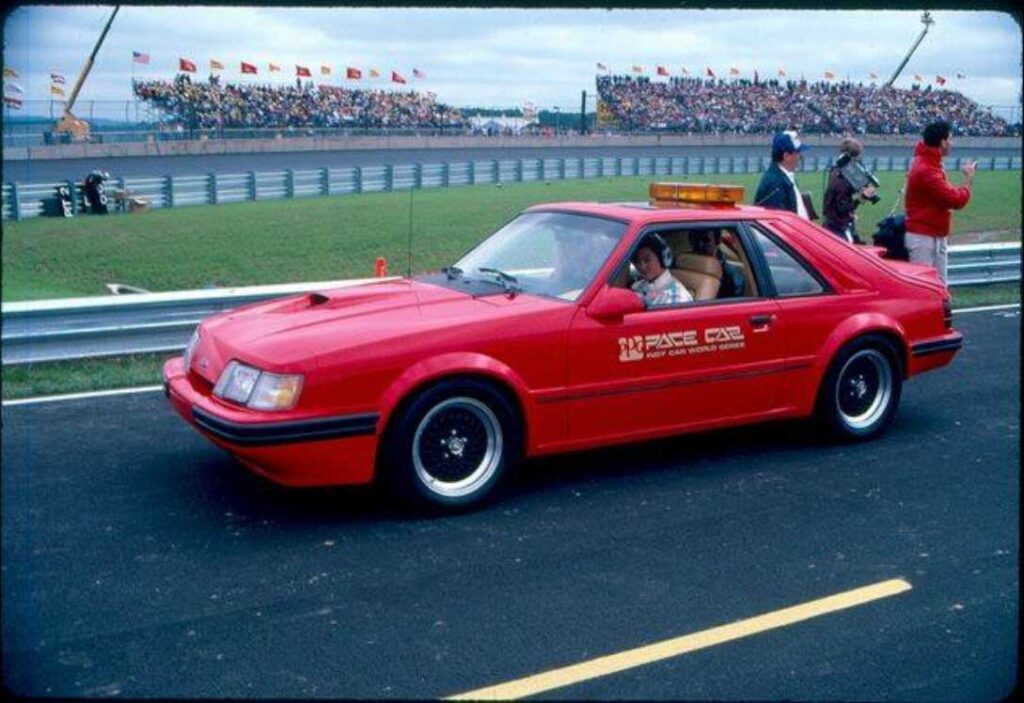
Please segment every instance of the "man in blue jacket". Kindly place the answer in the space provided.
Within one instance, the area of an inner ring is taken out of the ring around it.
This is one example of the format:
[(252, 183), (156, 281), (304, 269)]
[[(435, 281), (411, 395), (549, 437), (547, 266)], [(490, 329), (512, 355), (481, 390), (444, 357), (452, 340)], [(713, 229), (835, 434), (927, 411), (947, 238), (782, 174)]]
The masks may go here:
[(772, 146), (772, 165), (764, 172), (755, 195), (754, 204), (771, 209), (787, 210), (796, 213), (806, 219), (810, 218), (796, 183), (795, 176), (802, 154), (809, 147), (801, 142), (795, 131), (784, 131), (774, 135)]

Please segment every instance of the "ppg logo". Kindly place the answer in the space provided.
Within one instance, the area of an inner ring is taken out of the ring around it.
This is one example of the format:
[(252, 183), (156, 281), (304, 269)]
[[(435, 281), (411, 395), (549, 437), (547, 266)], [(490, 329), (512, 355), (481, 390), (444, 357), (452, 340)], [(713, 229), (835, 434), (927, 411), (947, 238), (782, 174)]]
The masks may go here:
[(643, 336), (634, 336), (630, 337), (622, 337), (618, 339), (620, 347), (620, 351), (619, 362), (625, 362), (643, 360), (644, 356), (643, 348), (644, 340)]

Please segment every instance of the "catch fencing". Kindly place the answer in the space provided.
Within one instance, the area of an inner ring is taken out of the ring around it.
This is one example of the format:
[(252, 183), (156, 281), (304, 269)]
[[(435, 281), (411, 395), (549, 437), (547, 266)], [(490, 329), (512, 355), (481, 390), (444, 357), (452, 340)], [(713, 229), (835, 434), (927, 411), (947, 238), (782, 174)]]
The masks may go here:
[[(693, 176), (761, 173), (771, 164), (768, 157), (604, 157), (587, 158), (537, 158), (513, 160), (494, 160), (294, 170), (132, 178), (114, 178), (106, 185), (108, 192), (116, 192), (118, 209), (128, 209), (131, 199), (145, 201), (145, 207), (157, 208), (204, 205), (288, 198), (319, 197), (415, 189), (442, 188), (471, 185), (582, 179), (628, 176)], [(82, 184), (69, 182), (27, 183), (4, 183), (2, 190), (2, 220), (21, 220), (59, 211), (56, 189), (61, 186), (70, 187), (73, 204), (81, 201)], [(875, 157), (865, 164), (874, 172), (906, 171), (910, 160), (906, 157)], [(1018, 156), (979, 159), (979, 170), (1021, 170), (1023, 160)], [(831, 167), (830, 157), (806, 157), (802, 171), (821, 172)], [(968, 157), (946, 159), (946, 169), (958, 170)]]

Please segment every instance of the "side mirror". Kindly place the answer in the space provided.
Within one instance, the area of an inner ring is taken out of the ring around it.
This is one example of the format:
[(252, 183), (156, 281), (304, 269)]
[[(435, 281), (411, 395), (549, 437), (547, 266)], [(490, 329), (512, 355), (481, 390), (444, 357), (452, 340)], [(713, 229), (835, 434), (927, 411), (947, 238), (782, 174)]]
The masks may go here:
[(621, 322), (625, 315), (642, 311), (646, 308), (640, 297), (634, 292), (627, 289), (605, 285), (597, 294), (588, 306), (586, 310), (587, 315), (596, 320), (607, 323), (616, 322)]

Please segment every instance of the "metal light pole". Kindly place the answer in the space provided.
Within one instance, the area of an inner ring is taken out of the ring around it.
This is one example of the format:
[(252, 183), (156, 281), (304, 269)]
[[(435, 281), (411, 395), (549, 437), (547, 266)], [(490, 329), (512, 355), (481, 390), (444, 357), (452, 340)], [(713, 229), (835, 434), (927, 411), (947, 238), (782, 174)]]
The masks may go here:
[(899, 65), (892, 76), (887, 82), (884, 87), (891, 87), (900, 74), (907, 63), (927, 33), (930, 27), (934, 22), (929, 11), (924, 11), (921, 17), (921, 21), (925, 27), (916, 40), (903, 60)]

